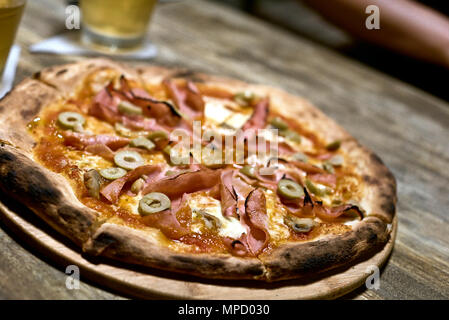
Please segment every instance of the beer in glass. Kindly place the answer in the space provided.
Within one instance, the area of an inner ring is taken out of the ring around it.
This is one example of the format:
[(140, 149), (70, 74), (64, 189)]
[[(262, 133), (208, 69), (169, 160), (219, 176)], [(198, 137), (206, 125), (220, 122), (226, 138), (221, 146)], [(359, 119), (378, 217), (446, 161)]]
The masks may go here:
[(0, 39), (0, 80), (1, 80), (4, 68), (6, 64), (8, 57), (10, 49), (14, 41), (17, 29), (22, 15), (26, 0), (0, 0), (0, 30), (1, 34)]
[(143, 40), (151, 15), (156, 4), (157, 0), (80, 0), (82, 16), (83, 32), (83, 41), (92, 44), (102, 45), (112, 49), (119, 48), (132, 48), (138, 46)]

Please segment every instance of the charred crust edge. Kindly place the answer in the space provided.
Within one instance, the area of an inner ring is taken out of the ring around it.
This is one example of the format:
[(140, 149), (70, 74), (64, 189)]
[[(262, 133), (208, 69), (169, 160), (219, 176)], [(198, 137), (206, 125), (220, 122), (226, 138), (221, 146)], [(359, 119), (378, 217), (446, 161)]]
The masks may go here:
[(13, 147), (0, 142), (0, 190), (14, 199), (25, 204), (40, 217), (55, 228), (61, 233), (66, 235), (76, 243), (81, 244), (89, 238), (91, 228), (94, 222), (95, 218), (93, 214), (71, 204), (65, 198), (63, 194), (55, 185), (42, 169), (30, 159), (18, 151)]

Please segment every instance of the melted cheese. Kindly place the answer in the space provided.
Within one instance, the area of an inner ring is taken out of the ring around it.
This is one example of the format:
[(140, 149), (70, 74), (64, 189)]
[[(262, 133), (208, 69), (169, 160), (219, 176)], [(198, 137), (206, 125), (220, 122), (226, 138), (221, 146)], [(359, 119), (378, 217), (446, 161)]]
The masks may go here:
[(111, 167), (111, 162), (106, 160), (100, 156), (88, 154), (83, 151), (73, 150), (67, 150), (66, 154), (69, 159), (73, 161), (73, 164), (80, 168), (84, 170), (95, 169), (100, 170)]
[(272, 190), (266, 190), (265, 192), (267, 212), (269, 222), (268, 223), (268, 231), (272, 240), (276, 241), (280, 241), (288, 238), (290, 233), (288, 227), (284, 223), (284, 216), (288, 213), (284, 206), (278, 205), (276, 200), (276, 196)]
[[(223, 123), (230, 127), (234, 129), (238, 129), (242, 127), (251, 116), (252, 112), (252, 109), (247, 110), (240, 107), (235, 103), (222, 99), (208, 97), (204, 97), (205, 103), (205, 115), (206, 125), (218, 126)], [(232, 111), (230, 108), (226, 108), (226, 105), (232, 107)]]
[(204, 228), (211, 229), (217, 228), (220, 236), (233, 238), (234, 239), (238, 239), (244, 233), (246, 233), (246, 229), (240, 224), (239, 220), (233, 217), (223, 217), (220, 201), (203, 195), (189, 197), (188, 204), (192, 212), (192, 221), (191, 228), (193, 232), (201, 233)]

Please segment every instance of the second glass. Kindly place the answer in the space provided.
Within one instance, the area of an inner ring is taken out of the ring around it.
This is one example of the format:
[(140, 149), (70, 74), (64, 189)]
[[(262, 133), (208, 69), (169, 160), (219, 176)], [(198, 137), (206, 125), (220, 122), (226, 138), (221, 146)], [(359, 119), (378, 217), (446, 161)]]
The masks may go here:
[(84, 43), (101, 45), (111, 49), (132, 48), (139, 46), (143, 41), (151, 15), (158, 0), (80, 0), (83, 27), (82, 30), (82, 35)]

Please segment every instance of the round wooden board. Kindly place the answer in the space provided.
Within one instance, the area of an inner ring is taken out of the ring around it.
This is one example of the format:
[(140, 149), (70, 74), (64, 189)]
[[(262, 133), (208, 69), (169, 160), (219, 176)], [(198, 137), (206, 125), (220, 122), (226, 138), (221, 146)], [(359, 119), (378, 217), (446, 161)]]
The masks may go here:
[(27, 242), (40, 251), (65, 266), (74, 265), (79, 266), (81, 279), (86, 278), (94, 282), (134, 297), (152, 299), (282, 299), (334, 299), (348, 293), (364, 284), (367, 277), (371, 274), (373, 265), (380, 268), (387, 259), (393, 248), (397, 227), (397, 216), (393, 222), (391, 238), (383, 250), (370, 258), (337, 273), (325, 274), (316, 279), (300, 280), (292, 280), (269, 284), (250, 281), (207, 280), (180, 275), (176, 275), (146, 268), (132, 267), (109, 260), (87, 257), (76, 247), (52, 230), (27, 209), (23, 208), (12, 208), (0, 202), (0, 212), (5, 223)]

